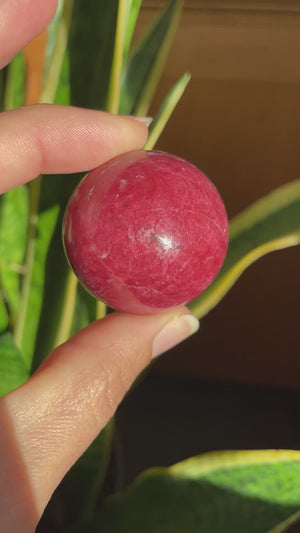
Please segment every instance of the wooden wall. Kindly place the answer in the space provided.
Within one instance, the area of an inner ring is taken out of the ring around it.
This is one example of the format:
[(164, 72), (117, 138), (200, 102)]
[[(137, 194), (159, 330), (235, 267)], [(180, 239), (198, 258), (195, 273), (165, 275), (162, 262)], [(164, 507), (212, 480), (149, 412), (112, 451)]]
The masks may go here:
[[(199, 0), (187, 0), (175, 42), (152, 109), (154, 113), (166, 92), (185, 70), (191, 71), (192, 79), (183, 99), (158, 143), (158, 148), (181, 155), (200, 167), (215, 182), (225, 201), (230, 217), (272, 189), (300, 177), (300, 1), (278, 2), (269, 0), (259, 2), (219, 1), (203, 2)], [(283, 386), (300, 386), (300, 285), (299, 281), (300, 257), (299, 247), (274, 253), (260, 260), (247, 271), (219, 306), (203, 320), (197, 336), (159, 361), (154, 371), (184, 373), (230, 380), (266, 383)], [(138, 36), (155, 16), (163, 2), (146, 0), (139, 21)]]

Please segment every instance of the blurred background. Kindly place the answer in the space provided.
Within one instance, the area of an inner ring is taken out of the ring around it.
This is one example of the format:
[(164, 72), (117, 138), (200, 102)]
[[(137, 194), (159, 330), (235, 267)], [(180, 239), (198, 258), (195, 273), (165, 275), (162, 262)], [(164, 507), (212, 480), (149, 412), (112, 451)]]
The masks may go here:
[[(159, 359), (122, 404), (118, 414), (116, 456), (123, 469), (120, 485), (129, 481), (145, 467), (170, 464), (201, 452), (223, 449), (276, 448), (300, 448), (299, 418), (300, 412), (300, 313), (299, 308), (300, 286), (300, 247), (276, 252), (263, 258), (248, 269), (218, 307), (202, 320), (198, 334)], [(181, 21), (151, 113), (155, 113), (168, 90), (185, 71), (191, 72), (192, 78), (182, 99), (159, 141), (157, 148), (182, 156), (201, 168), (217, 186), (225, 202), (230, 218), (272, 189), (300, 177), (300, 64), (300, 1), (292, 1), (216, 1), (186, 0)], [(142, 34), (164, 4), (158, 0), (144, 0), (136, 37)]]
[[(300, 51), (300, 2), (267, 0), (253, 1), (185, 0), (183, 14), (151, 114), (155, 111), (170, 87), (186, 71), (191, 72), (192, 78), (180, 103), (156, 147), (177, 154), (189, 160), (203, 170), (217, 186), (224, 200), (230, 218), (270, 190), (300, 177), (300, 65), (298, 60)], [(296, 247), (271, 254), (250, 267), (219, 306), (202, 320), (200, 332), (195, 338), (159, 361), (153, 370), (157, 372), (172, 372), (273, 385), (298, 387), (300, 383), (300, 249)], [(164, 2), (157, 0), (144, 0), (138, 26), (138, 36), (144, 32)]]

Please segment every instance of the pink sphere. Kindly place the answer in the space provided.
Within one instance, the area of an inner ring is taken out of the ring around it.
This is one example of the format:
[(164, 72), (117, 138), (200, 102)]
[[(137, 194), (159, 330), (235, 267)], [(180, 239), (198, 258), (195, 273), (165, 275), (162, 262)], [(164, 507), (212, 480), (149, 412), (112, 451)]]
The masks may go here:
[(110, 307), (128, 312), (141, 314), (161, 311), (187, 303), (204, 291), (217, 275), (225, 257), (228, 241), (228, 221), (224, 205), (216, 188), (204, 174), (194, 166), (178, 157), (157, 151), (133, 151), (115, 158), (90, 172), (81, 182), (74, 192), (66, 209), (63, 232), (65, 250), (71, 266), (81, 282), (91, 294), (107, 303)]

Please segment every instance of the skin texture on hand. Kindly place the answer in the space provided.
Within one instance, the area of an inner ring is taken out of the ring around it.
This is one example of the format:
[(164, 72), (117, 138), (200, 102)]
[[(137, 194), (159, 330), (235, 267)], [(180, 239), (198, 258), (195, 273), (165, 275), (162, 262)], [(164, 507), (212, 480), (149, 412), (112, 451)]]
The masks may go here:
[[(197, 322), (184, 307), (165, 313), (148, 316), (138, 316), (121, 313), (115, 313), (98, 322), (91, 324), (53, 352), (28, 382), (0, 400), (0, 422), (1, 426), (0, 449), (0, 523), (5, 531), (18, 531), (16, 524), (23, 523), (22, 532), (33, 531), (52, 493), (64, 475), (106, 424), (114, 413), (119, 403), (138, 375), (150, 362), (152, 358), (188, 336), (197, 329)], [(24, 526), (28, 521), (28, 531)], [(2, 492), (6, 498), (1, 499)]]
[[(158, 315), (140, 316), (115, 313), (89, 326), (52, 352), (29, 381), (0, 400), (0, 531), (7, 533), (32, 533), (53, 491), (68, 470), (110, 419), (124, 395), (139, 374), (153, 358), (176, 344), (197, 330), (198, 322), (182, 307)], [(67, 173), (89, 170), (121, 153), (142, 148), (147, 136), (147, 129), (143, 124), (131, 118), (113, 116), (102, 112), (48, 105), (34, 105), (0, 114), (0, 193), (35, 178), (38, 174)], [(57, 6), (56, 0), (41, 2), (34, 0), (1, 0), (0, 5), (0, 65), (6, 65), (17, 52), (45, 28), (54, 14)]]
[(89, 170), (121, 153), (142, 147), (146, 140), (147, 132), (146, 128), (142, 123), (131, 118), (120, 117), (108, 114), (103, 112), (56, 105), (40, 104), (9, 111), (0, 115), (0, 172), (1, 176), (0, 193), (30, 180), (41, 174), (70, 173)]
[(1, 0), (0, 7), (0, 41), (1, 45), (0, 50), (0, 69), (4, 66), (22, 49), (35, 37), (43, 31), (49, 23), (56, 11), (57, 7), (57, 0), (48, 0), (44, 2), (39, 2), (32, 0)]

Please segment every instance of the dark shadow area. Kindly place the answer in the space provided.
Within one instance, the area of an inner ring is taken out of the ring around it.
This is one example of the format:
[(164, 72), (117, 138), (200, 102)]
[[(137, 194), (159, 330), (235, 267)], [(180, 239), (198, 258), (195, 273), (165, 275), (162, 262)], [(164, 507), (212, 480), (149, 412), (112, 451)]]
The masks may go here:
[[(214, 450), (239, 449), (300, 449), (299, 413), (300, 392), (293, 390), (204, 380), (199, 378), (183, 376), (173, 376), (146, 372), (121, 404), (117, 413), (116, 428), (109, 471), (101, 495), (100, 499), (125, 487), (142, 471), (152, 466), (167, 466), (192, 456)], [(64, 525), (68, 519), (68, 506), (73, 504), (68, 500), (67, 477), (57, 489), (49, 503), (37, 530), (40, 533), (52, 533), (64, 530)], [(292, 533), (300, 533), (300, 526), (296, 524), (287, 530)]]
[(167, 466), (194, 455), (215, 450), (238, 449), (300, 449), (299, 415), (300, 407), (300, 392), (286, 389), (274, 389), (267, 387), (209, 381), (183, 376), (154, 375), (150, 373), (144, 379), (127, 397), (120, 407), (117, 416), (116, 457), (122, 467), (122, 475), (119, 479), (119, 486), (126, 485), (144, 469), (153, 466)]

